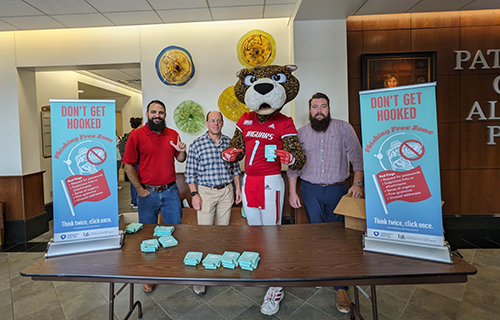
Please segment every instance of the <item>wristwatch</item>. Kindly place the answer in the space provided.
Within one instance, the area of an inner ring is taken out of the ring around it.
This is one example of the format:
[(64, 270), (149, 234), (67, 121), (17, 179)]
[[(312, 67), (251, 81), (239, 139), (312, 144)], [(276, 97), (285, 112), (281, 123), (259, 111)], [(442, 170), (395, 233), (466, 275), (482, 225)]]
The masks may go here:
[(356, 181), (355, 179), (354, 184), (355, 184), (360, 187), (362, 188), (364, 185), (365, 184), (361, 181)]
[(199, 194), (197, 191), (192, 192), (190, 193), (191, 197), (192, 197)]

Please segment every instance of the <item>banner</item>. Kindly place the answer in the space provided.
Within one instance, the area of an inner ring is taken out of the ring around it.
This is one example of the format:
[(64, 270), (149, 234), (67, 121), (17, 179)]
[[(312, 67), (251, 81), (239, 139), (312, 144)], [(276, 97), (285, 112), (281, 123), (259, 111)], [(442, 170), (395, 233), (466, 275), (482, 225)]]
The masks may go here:
[(61, 242), (119, 235), (117, 179), (115, 100), (50, 100), (51, 108), (53, 192), (54, 222), (54, 242)]
[(416, 85), (366, 91), (360, 92), (360, 98), (365, 185), (367, 237), (430, 245), (443, 246), (444, 242), (442, 222), (439, 158), (435, 90), (436, 82)]

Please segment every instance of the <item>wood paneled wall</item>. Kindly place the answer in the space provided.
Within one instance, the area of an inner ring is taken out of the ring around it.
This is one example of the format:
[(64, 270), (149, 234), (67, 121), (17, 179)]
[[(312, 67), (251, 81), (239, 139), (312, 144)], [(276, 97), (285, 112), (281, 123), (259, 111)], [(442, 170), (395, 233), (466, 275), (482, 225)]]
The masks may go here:
[[(498, 188), (500, 181), (500, 138), (496, 138), (497, 145), (487, 145), (488, 137), (487, 125), (500, 126), (500, 120), (479, 121), (476, 116), (472, 122), (466, 119), (475, 101), (479, 102), (488, 118), (490, 107), (488, 101), (500, 101), (500, 95), (492, 88), (493, 80), (500, 75), (500, 69), (468, 69), (472, 60), (465, 64), (463, 70), (454, 70), (456, 63), (455, 50), (467, 50), (474, 56), (479, 49), (486, 55), (487, 49), (500, 49), (500, 9), (486, 11), (471, 11), (365, 16), (355, 16), (347, 19), (349, 108), (349, 119), (360, 137), (359, 89), (361, 90), (361, 69), (360, 54), (367, 53), (425, 51), (437, 51), (437, 107), (440, 159), (442, 198), (445, 202), (443, 214), (483, 215), (500, 213), (500, 200)], [(486, 57), (493, 67), (493, 55)], [(500, 116), (500, 102), (498, 102), (497, 116)]]
[(0, 201), (5, 202), (5, 221), (13, 221), (17, 220), (22, 221), (32, 218), (44, 212), (45, 210), (44, 204), (43, 181), (43, 172), (39, 172), (21, 176), (4, 176), (0, 177)]

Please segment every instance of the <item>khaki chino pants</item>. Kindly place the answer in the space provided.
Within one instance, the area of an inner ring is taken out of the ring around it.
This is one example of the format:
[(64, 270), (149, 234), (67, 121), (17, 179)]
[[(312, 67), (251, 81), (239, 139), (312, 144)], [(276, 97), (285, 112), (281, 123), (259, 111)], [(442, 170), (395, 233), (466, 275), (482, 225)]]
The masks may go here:
[(198, 190), (199, 194), (202, 199), (202, 206), (201, 211), (197, 211), (197, 219), (199, 225), (214, 225), (214, 220), (216, 225), (228, 225), (230, 220), (232, 206), (234, 201), (233, 184), (231, 183), (224, 188), (219, 190), (209, 187), (199, 185)]

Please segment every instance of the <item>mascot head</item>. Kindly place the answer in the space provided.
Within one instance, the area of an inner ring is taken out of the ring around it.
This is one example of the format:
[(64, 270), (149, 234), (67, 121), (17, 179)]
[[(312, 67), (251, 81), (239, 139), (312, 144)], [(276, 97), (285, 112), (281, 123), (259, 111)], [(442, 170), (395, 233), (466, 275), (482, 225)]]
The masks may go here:
[(298, 68), (294, 65), (279, 66), (273, 65), (261, 66), (250, 69), (242, 69), (236, 74), (239, 79), (234, 88), (235, 95), (240, 102), (246, 104), (247, 107), (261, 116), (267, 116), (267, 118), (279, 112), (284, 105), (295, 98), (299, 91), (299, 80), (291, 73)]

